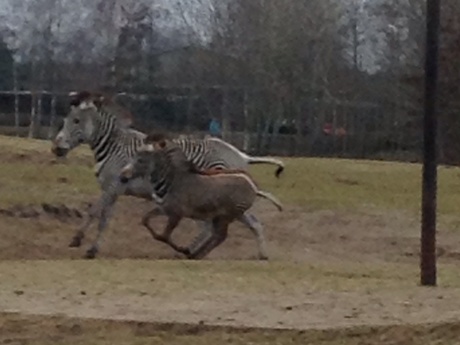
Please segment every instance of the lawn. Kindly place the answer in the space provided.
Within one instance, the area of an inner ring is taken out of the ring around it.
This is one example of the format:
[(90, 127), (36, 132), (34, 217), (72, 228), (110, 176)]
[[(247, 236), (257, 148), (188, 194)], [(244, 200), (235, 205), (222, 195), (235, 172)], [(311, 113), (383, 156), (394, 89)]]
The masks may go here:
[[(207, 260), (196, 262), (175, 259), (170, 249), (152, 240), (138, 222), (147, 205), (136, 199), (126, 197), (120, 200), (120, 210), (105, 235), (100, 259), (93, 261), (79, 260), (87, 247), (72, 250), (66, 247), (77, 224), (70, 221), (61, 221), (43, 215), (30, 219), (0, 215), (0, 297), (0, 311), (9, 312), (0, 316), (0, 344), (155, 344), (300, 344), (338, 345), (379, 344), (455, 344), (458, 338), (460, 314), (460, 279), (458, 273), (459, 245), (457, 208), (460, 203), (460, 169), (439, 167), (439, 211), (441, 223), (439, 241), (439, 288), (429, 289), (418, 286), (419, 215), (421, 184), (421, 166), (417, 164), (338, 159), (302, 158), (284, 158), (286, 169), (280, 180), (274, 177), (274, 167), (259, 165), (250, 168), (261, 188), (277, 195), (286, 206), (285, 212), (279, 213), (261, 203), (254, 207), (266, 226), (271, 259), (268, 263), (248, 260), (254, 252), (254, 241), (248, 231), (236, 226), (225, 243)], [(0, 136), (0, 208), (29, 204), (36, 205), (43, 203), (78, 205), (98, 195), (99, 191), (93, 172), (91, 152), (83, 146), (64, 159), (57, 159), (50, 153), (50, 142)], [(99, 321), (84, 321), (89, 317)]]
[[(397, 209), (417, 212), (420, 207), (421, 185), (421, 164), (339, 159), (303, 158), (283, 158), (286, 164), (286, 171), (279, 180), (273, 176), (274, 169), (270, 166), (262, 165), (250, 167), (254, 177), (263, 188), (277, 194), (284, 203), (293, 204), (308, 208), (358, 210), (362, 208)], [(77, 195), (94, 195), (98, 190), (91, 165), (92, 160), (90, 151), (85, 147), (80, 148), (73, 152), (64, 160), (56, 160), (50, 152), (50, 143), (46, 141), (30, 140), (19, 138), (0, 136), (0, 154), (4, 157), (0, 175), (0, 182), (4, 191), (0, 199), (0, 203), (28, 202), (73, 200)], [(450, 215), (456, 214), (460, 200), (460, 168), (439, 167), (439, 214)]]

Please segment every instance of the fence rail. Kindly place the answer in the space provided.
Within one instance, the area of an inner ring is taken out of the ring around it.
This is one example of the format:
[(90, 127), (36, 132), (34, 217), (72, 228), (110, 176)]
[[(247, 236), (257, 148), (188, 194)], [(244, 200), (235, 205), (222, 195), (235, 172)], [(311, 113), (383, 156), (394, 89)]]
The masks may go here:
[[(257, 109), (251, 108), (247, 97), (223, 96), (209, 93), (221, 90), (215, 87), (197, 92), (190, 92), (191, 88), (176, 88), (158, 88), (157, 93), (150, 94), (120, 93), (116, 94), (116, 101), (128, 108), (134, 114), (135, 122), (134, 127), (146, 131), (159, 128), (177, 134), (189, 134), (200, 137), (205, 136), (210, 118), (217, 117), (222, 123), (224, 139), (252, 154), (286, 156), (317, 156), (385, 159), (418, 161), (421, 137), (416, 121), (419, 110), (392, 104), (375, 104), (368, 102), (358, 102), (340, 101), (334, 98), (322, 100), (314, 99), (305, 102), (302, 113), (292, 116), (287, 111), (260, 116)], [(8, 135), (25, 136), (43, 139), (49, 139), (55, 134), (60, 122), (68, 110), (69, 92), (25, 91), (16, 92), (6, 91), (0, 93), (0, 133)]]

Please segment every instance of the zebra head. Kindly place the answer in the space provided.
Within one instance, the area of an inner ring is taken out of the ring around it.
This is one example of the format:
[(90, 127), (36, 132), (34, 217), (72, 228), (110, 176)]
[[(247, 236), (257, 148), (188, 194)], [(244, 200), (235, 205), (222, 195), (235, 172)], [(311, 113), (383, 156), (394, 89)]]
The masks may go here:
[(83, 90), (82, 92), (70, 94), (73, 98), (70, 103), (70, 110), (63, 121), (63, 125), (53, 141), (52, 148), (52, 152), (57, 156), (61, 157), (66, 155), (72, 150), (82, 144), (91, 144), (91, 141), (97, 139), (95, 136), (105, 134), (97, 132), (106, 132), (112, 127), (119, 126), (129, 126), (131, 119), (119, 108), (105, 97), (99, 94), (93, 94)]
[(93, 134), (94, 126), (94, 118), (97, 116), (98, 108), (102, 99), (98, 96), (93, 95), (88, 92), (81, 92), (76, 94), (70, 103), (70, 110), (64, 119), (62, 127), (53, 141), (52, 152), (57, 156), (64, 156), (73, 149), (83, 143), (87, 143)]

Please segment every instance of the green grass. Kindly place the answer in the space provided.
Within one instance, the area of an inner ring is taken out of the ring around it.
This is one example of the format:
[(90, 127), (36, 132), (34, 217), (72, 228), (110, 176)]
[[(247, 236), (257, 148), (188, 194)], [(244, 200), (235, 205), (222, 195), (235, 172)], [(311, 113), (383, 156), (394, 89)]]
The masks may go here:
[(0, 168), (0, 185), (2, 192), (0, 196), (0, 206), (6, 206), (16, 204), (39, 204), (43, 202), (73, 202), (79, 200), (84, 196), (93, 195), (98, 192), (97, 182), (91, 169), (87, 163), (92, 161), (88, 149), (80, 148), (71, 154), (69, 159), (57, 160), (50, 151), (50, 142), (11, 137), (0, 137), (0, 157), (2, 157), (2, 164)]
[[(386, 210), (398, 209), (412, 212), (420, 210), (421, 184), (421, 165), (417, 164), (339, 159), (303, 158), (283, 158), (286, 164), (285, 174), (279, 179), (274, 178), (274, 167), (263, 165), (250, 167), (254, 177), (263, 189), (274, 192), (285, 204), (295, 204), (311, 209), (334, 209), (357, 210), (364, 208), (376, 208)], [(48, 164), (54, 158), (50, 152), (50, 142), (0, 136), (0, 155), (23, 154), (34, 159), (43, 158), (32, 166), (28, 159), (18, 160), (6, 159), (0, 169), (0, 182), (3, 192), (0, 198), (0, 204), (5, 204), (21, 202), (62, 201), (72, 200), (83, 195), (98, 194), (98, 188), (92, 170), (89, 166), (92, 160), (91, 154), (86, 147), (78, 149), (70, 154), (65, 163)], [(453, 215), (457, 213), (460, 202), (460, 168), (439, 167), (439, 193), (438, 202), (440, 214)], [(69, 183), (56, 183), (57, 179), (67, 178)]]
[[(420, 164), (357, 160), (339, 159), (304, 158), (285, 158), (286, 166), (285, 175), (278, 181), (272, 177), (272, 171), (264, 166), (258, 166), (254, 168), (254, 175), (263, 187), (274, 192), (285, 202), (300, 205), (311, 208), (355, 210), (362, 208), (377, 208), (385, 210), (394, 209), (412, 211), (420, 210), (421, 186), (421, 176), (422, 168)], [(439, 167), (439, 213), (444, 214), (457, 214), (460, 201), (460, 169)]]

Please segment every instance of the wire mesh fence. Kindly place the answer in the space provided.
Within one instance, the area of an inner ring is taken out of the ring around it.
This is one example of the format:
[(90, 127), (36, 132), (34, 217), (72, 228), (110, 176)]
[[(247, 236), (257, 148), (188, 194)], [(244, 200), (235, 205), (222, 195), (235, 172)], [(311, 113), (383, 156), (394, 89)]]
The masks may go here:
[[(134, 126), (146, 131), (158, 129), (174, 133), (201, 138), (209, 134), (209, 122), (214, 118), (223, 123), (222, 138), (246, 152), (259, 155), (333, 157), (419, 161), (420, 157), (421, 134), (419, 120), (419, 108), (404, 107), (391, 104), (375, 104), (367, 102), (354, 102), (331, 99), (308, 101), (301, 105), (303, 110), (298, 120), (303, 125), (298, 125), (296, 120), (283, 115), (276, 118), (257, 117), (248, 110), (251, 101), (247, 96), (247, 89), (234, 90), (232, 97), (225, 93), (222, 87), (197, 90), (187, 87), (180, 88), (158, 88), (158, 92), (149, 94), (119, 92), (114, 98), (133, 113), (135, 120)], [(15, 92), (0, 92), (2, 103), (0, 122), (1, 134), (42, 139), (50, 139), (55, 136), (68, 110), (71, 92), (62, 93), (21, 91)], [(226, 102), (231, 104), (231, 110), (222, 108)]]

